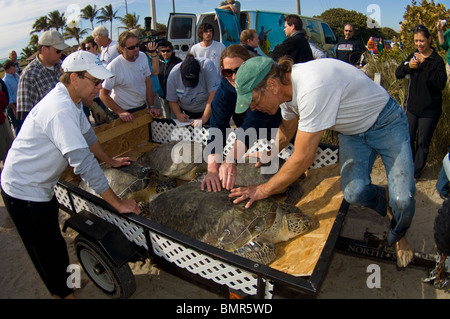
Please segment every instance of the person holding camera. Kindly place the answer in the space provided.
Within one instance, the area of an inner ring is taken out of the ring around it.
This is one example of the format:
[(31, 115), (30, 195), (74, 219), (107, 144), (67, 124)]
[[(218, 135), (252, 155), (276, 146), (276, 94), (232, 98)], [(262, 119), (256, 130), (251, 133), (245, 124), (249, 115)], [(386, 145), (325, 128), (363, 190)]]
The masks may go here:
[(409, 55), (405, 61), (397, 68), (395, 74), (398, 79), (404, 78), (409, 74), (410, 80), (408, 96), (405, 106), (406, 115), (408, 119), (410, 139), (414, 162), (414, 178), (419, 178), (422, 171), (425, 166), (429, 152), (429, 148), (432, 137), (442, 112), (442, 91), (445, 87), (447, 80), (447, 75), (444, 61), (431, 45), (432, 43), (432, 38), (428, 29), (422, 25), (418, 25), (413, 28), (414, 42), (417, 50)]
[(450, 78), (450, 49), (449, 51), (450, 45), (450, 29), (448, 29), (444, 33), (444, 27), (447, 23), (447, 20), (439, 20), (437, 23), (438, 36), (439, 40), (439, 44), (442, 49), (447, 50), (446, 59), (447, 64), (446, 62), (447, 77)]

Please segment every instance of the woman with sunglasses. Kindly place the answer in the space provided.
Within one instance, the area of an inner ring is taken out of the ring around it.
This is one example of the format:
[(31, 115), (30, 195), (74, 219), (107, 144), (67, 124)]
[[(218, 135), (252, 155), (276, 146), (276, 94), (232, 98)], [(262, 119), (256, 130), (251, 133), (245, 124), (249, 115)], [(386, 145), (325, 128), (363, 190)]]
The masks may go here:
[(422, 171), (426, 164), (427, 157), (429, 153), (429, 148), (432, 137), (442, 112), (442, 91), (445, 87), (447, 80), (447, 76), (444, 61), (432, 46), (432, 38), (427, 28), (421, 24), (413, 28), (414, 40), (416, 48), (415, 52), (411, 53), (407, 58), (396, 70), (396, 78), (402, 79), (410, 75), (408, 97), (404, 107), (408, 118), (410, 139), (414, 162), (414, 178), (419, 178)]
[(211, 152), (208, 158), (208, 171), (207, 175), (202, 183), (202, 190), (206, 189), (209, 191), (219, 191), (223, 188), (230, 190), (233, 187), (236, 180), (236, 162), (240, 157), (237, 150), (248, 149), (250, 145), (247, 138), (242, 134), (237, 134), (237, 139), (233, 148), (225, 160), (223, 160), (221, 152), (217, 155), (214, 144), (220, 143), (222, 150), (225, 146), (227, 137), (227, 128), (230, 128), (230, 123), (232, 119), (234, 123), (241, 130), (237, 131), (243, 133), (248, 129), (255, 129), (257, 134), (261, 132), (260, 129), (267, 129), (267, 139), (270, 140), (271, 136), (271, 129), (277, 129), (281, 121), (281, 112), (278, 112), (274, 115), (270, 115), (257, 111), (249, 111), (244, 114), (236, 114), (234, 110), (235, 108), (237, 96), (235, 86), (235, 81), (236, 73), (243, 62), (253, 57), (243, 45), (232, 45), (223, 50), (220, 60), (221, 72), (223, 77), (211, 105), (212, 114), (210, 120), (210, 137), (207, 145), (211, 147)]
[(159, 80), (162, 90), (161, 100), (161, 104), (164, 110), (166, 118), (173, 118), (173, 116), (169, 116), (171, 113), (170, 108), (166, 99), (167, 87), (167, 80), (170, 72), (176, 64), (182, 62), (181, 58), (177, 57), (173, 51), (173, 47), (171, 41), (166, 41), (158, 45), (159, 59), (159, 72), (158, 76)]

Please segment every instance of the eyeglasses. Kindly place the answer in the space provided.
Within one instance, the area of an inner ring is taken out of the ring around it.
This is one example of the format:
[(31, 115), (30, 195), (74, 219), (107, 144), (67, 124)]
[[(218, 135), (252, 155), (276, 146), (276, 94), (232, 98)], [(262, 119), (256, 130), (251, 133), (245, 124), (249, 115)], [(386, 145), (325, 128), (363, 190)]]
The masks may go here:
[(161, 50), (162, 53), (169, 53), (173, 51), (169, 49), (167, 50)]
[(354, 31), (352, 30), (344, 30), (344, 32), (347, 32), (352, 33)]
[(124, 47), (128, 50), (133, 50), (137, 48), (139, 48), (139, 44), (138, 44), (128, 47)]
[(234, 73), (235, 75), (239, 69), (239, 67), (237, 67), (237, 68), (233, 70), (234, 69), (222, 69), (222, 74), (226, 77), (232, 77)]
[(95, 86), (97, 86), (102, 83), (102, 80), (95, 78), (91, 78), (85, 75), (82, 76), (82, 77), (90, 80), (94, 85)]
[(254, 89), (258, 91), (258, 97), (256, 101), (254, 101), (253, 98), (250, 104), (250, 107), (254, 107), (258, 106), (258, 105), (265, 90), (264, 88), (256, 89), (256, 88)]

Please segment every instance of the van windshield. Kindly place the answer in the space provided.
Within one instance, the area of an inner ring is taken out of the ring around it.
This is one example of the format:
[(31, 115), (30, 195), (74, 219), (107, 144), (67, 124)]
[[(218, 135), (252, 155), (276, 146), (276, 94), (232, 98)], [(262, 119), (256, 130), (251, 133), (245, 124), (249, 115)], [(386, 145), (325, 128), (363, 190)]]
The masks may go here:
[(170, 35), (169, 35), (171, 39), (190, 39), (192, 35), (192, 29), (193, 19), (192, 19), (188, 17), (174, 17), (171, 23), (173, 25), (170, 29)]

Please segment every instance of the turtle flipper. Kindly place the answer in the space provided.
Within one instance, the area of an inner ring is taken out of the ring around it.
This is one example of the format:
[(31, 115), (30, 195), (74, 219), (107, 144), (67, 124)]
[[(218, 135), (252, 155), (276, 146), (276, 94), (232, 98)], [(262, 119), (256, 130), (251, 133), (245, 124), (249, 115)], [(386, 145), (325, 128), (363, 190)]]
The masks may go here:
[(289, 237), (292, 238), (307, 232), (313, 228), (314, 221), (307, 215), (301, 212), (301, 211), (297, 206), (285, 203), (280, 203), (281, 208), (286, 214), (286, 218), (287, 228), (289, 232)]
[(138, 202), (138, 205), (140, 209), (141, 213), (140, 215), (143, 217), (147, 218), (151, 217), (150, 216), (149, 204), (148, 201), (141, 201), (143, 202)]
[(266, 265), (270, 263), (275, 259), (276, 255), (276, 249), (273, 243), (263, 239), (259, 238), (254, 240), (235, 250), (232, 252), (240, 256), (248, 259), (258, 263)]

